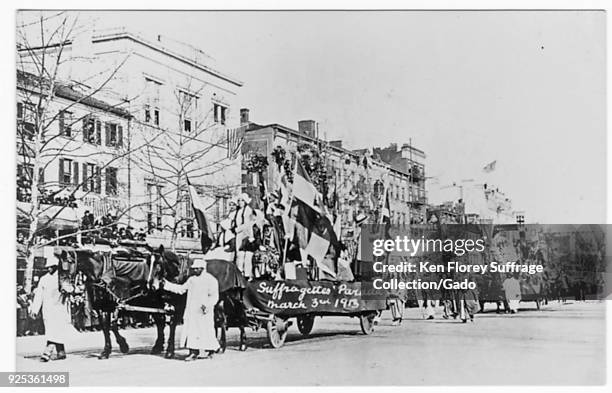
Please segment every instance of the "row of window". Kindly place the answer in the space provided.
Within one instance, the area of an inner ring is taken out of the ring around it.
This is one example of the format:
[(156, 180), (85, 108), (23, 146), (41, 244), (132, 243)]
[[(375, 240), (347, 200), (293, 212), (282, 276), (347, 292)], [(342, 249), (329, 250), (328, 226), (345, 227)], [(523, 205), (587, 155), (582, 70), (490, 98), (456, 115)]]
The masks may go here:
[(400, 187), (397, 185), (391, 185), (389, 188), (389, 196), (391, 199), (395, 199), (399, 201), (406, 202), (412, 202), (426, 198), (424, 192), (420, 192), (414, 189), (412, 194), (409, 189), (407, 193), (405, 187)]
[[(143, 113), (143, 121), (148, 124), (160, 126), (160, 97), (161, 83), (149, 78), (145, 78), (145, 92), (144, 90), (145, 101)], [(183, 131), (190, 132), (197, 129), (196, 122), (199, 111), (199, 96), (182, 90), (178, 90), (178, 101)], [(229, 112), (228, 107), (218, 103), (213, 103), (212, 113), (214, 123), (225, 125)]]
[[(59, 183), (63, 185), (70, 185), (79, 186), (86, 192), (101, 193), (102, 171), (101, 167), (92, 163), (79, 163), (73, 159), (61, 158), (59, 161)], [(114, 167), (104, 167), (105, 189), (106, 195), (116, 195), (118, 190), (118, 182), (117, 177), (118, 173), (118, 169)], [(79, 172), (82, 174), (80, 178)]]
[[(111, 122), (103, 122), (92, 116), (87, 116), (82, 120), (83, 141), (91, 144), (102, 145), (102, 129), (104, 129), (104, 145), (110, 147), (115, 147), (119, 148), (123, 146), (123, 126), (119, 124)], [(64, 111), (65, 112), (60, 112), (60, 132), (65, 136), (72, 137), (72, 130), (70, 126), (71, 122), (67, 122), (66, 119), (71, 115)]]
[[(89, 143), (97, 145), (103, 145), (118, 148), (123, 146), (123, 126), (113, 122), (103, 122), (92, 116), (86, 116), (82, 121), (82, 129), (83, 141)], [(35, 133), (35, 126), (34, 105), (30, 103), (25, 103), (17, 102), (17, 109), (18, 131), (18, 139), (23, 138), (29, 140), (33, 140)], [(75, 137), (75, 131), (73, 127), (75, 123), (74, 114), (69, 111), (64, 110), (57, 113), (59, 133), (64, 136), (70, 138)], [(102, 137), (102, 129), (104, 129), (104, 140)]]

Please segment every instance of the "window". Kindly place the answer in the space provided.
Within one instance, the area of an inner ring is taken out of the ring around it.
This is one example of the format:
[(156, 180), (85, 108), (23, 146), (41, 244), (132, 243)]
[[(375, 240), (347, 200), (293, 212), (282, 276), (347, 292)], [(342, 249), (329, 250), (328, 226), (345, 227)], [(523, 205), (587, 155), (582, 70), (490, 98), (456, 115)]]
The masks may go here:
[(148, 199), (147, 206), (147, 224), (149, 233), (152, 233), (153, 229), (162, 230), (162, 191), (163, 187), (155, 184), (147, 184), (147, 195)]
[(100, 191), (96, 185), (97, 178), (96, 180), (96, 165), (91, 163), (83, 163), (83, 178), (82, 187), (83, 191), (98, 192)]
[(65, 185), (73, 184), (77, 184), (78, 180), (78, 164), (70, 159), (59, 159), (59, 183)]
[(105, 132), (106, 146), (117, 147), (121, 147), (123, 139), (123, 130), (122, 126), (114, 123), (105, 123)]
[(194, 213), (191, 205), (191, 201), (188, 190), (183, 190), (181, 193), (180, 213), (181, 219), (180, 236), (183, 237), (191, 238), (195, 237)]
[(186, 132), (191, 132), (195, 127), (194, 119), (196, 118), (197, 114), (198, 102), (198, 98), (196, 95), (180, 90), (179, 91), (179, 99), (180, 113), (183, 120), (183, 130)]
[(23, 202), (31, 202), (31, 192), (33, 169), (33, 165), (29, 164), (18, 164), (17, 169), (17, 186), (16, 190), (17, 196), (17, 200)]
[(117, 195), (117, 168), (109, 167), (107, 167), (106, 170), (106, 177), (105, 175), (106, 181), (105, 180), (106, 187), (106, 194), (109, 195)]
[(23, 103), (17, 102), (18, 138), (33, 141), (36, 132), (36, 128), (35, 123), (36, 123), (35, 108), (34, 104), (30, 103)]
[(227, 107), (220, 104), (215, 103), (214, 105), (213, 103), (213, 110), (214, 122), (217, 123), (225, 125), (228, 112), (228, 108)]
[(71, 112), (65, 111), (61, 111), (58, 113), (59, 131), (60, 135), (70, 138), (72, 137), (72, 129), (73, 117)]
[(151, 123), (152, 120), (154, 125), (159, 126), (159, 121), (160, 95), (161, 83), (149, 78), (145, 78), (145, 92), (144, 119), (145, 123)]
[(86, 116), (83, 120), (83, 141), (88, 143), (100, 145), (101, 143), (101, 121), (98, 120), (91, 116)]

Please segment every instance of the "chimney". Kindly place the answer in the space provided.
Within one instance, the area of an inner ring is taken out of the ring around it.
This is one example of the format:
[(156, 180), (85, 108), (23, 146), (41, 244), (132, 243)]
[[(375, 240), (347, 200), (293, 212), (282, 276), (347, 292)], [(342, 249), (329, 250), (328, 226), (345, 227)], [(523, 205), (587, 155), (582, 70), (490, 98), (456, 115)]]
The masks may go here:
[(316, 137), (316, 124), (314, 120), (301, 120), (303, 121), (298, 121), (298, 131), (311, 137), (314, 138)]
[(249, 109), (247, 108), (241, 108), (240, 111), (240, 126), (247, 125), (250, 123), (249, 118)]
[(342, 148), (342, 140), (334, 140), (329, 142), (330, 145), (338, 148)]

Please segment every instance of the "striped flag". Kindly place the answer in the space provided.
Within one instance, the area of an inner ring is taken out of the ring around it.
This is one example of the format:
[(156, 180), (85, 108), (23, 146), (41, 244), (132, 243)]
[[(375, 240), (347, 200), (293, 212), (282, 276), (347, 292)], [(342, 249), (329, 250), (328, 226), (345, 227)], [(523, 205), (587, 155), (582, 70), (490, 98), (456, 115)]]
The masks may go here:
[(295, 234), (301, 249), (304, 250), (304, 254), (311, 256), (317, 263), (320, 268), (330, 274), (335, 276), (335, 272), (329, 272), (328, 268), (321, 264), (331, 244), (336, 246), (338, 242), (332, 223), (322, 209), (321, 196), (311, 181), (309, 176), (303, 167), (300, 161), (298, 160), (294, 177), (293, 188), (293, 198), (290, 209), (290, 219), (294, 222)]
[(235, 159), (239, 156), (243, 142), (247, 126), (245, 125), (240, 127), (232, 129), (227, 129), (227, 158), (231, 159)]
[(391, 237), (389, 234), (389, 229), (391, 225), (391, 212), (388, 192), (388, 188), (385, 188), (383, 205), (381, 211), (381, 223), (385, 224), (384, 228), (384, 232), (387, 239), (390, 239)]
[(189, 183), (188, 180), (189, 191), (192, 204), (197, 221), (199, 227), (201, 231), (201, 240), (202, 252), (205, 254), (211, 247), (214, 242), (213, 239), (213, 234), (209, 226), (209, 222), (206, 217), (205, 211), (206, 209), (205, 205), (194, 186)]
[(319, 208), (315, 202), (318, 200), (318, 191), (312, 182), (308, 174), (303, 167), (303, 166), (298, 158), (296, 166), (296, 171), (293, 183), (293, 196), (309, 206), (314, 210), (319, 211)]
[(385, 190), (383, 196), (384, 200), (383, 201), (381, 212), (381, 223), (389, 222), (390, 221), (391, 213), (389, 199), (388, 192), (388, 188), (385, 188)]

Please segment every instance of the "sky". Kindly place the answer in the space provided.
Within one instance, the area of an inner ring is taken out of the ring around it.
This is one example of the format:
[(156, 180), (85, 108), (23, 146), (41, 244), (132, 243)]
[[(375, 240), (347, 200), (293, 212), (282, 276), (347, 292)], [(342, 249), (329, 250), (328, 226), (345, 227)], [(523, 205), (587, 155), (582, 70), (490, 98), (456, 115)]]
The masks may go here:
[[(108, 11), (82, 14), (95, 20), (96, 28), (124, 26), (130, 29), (190, 43), (214, 57), (218, 68), (237, 77), (245, 83), (239, 93), (238, 106), (250, 108), (251, 120), (260, 124), (279, 123), (296, 129), (298, 120), (311, 119), (319, 122), (320, 134), (328, 139), (342, 139), (346, 147), (359, 148), (409, 142), (427, 153), (428, 196), (433, 203), (459, 197), (457, 189), (443, 187), (467, 179), (494, 184), (512, 198), (515, 210), (525, 210), (527, 222), (554, 223), (605, 223), (606, 215), (605, 13), (601, 11), (453, 11), (284, 12)], [(482, 168), (496, 159), (496, 170), (485, 177)]]

